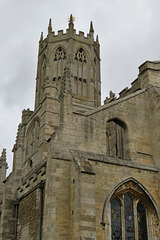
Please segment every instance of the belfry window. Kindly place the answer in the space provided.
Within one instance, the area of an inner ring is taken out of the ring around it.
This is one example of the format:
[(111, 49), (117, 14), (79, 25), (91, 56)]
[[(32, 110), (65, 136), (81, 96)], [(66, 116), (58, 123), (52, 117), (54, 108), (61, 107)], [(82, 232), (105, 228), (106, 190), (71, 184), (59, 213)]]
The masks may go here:
[(37, 119), (31, 124), (31, 128), (29, 128), (29, 130), (27, 134), (28, 140), (27, 142), (26, 155), (29, 156), (38, 148), (39, 142), (39, 135), (40, 123), (39, 119)]
[(66, 53), (63, 48), (59, 47), (55, 54), (54, 59), (54, 61), (58, 61), (65, 60), (67, 59), (66, 54)]
[(80, 62), (86, 63), (87, 61), (87, 60), (84, 50), (81, 48), (80, 48), (75, 55), (75, 60), (79, 61)]
[(84, 96), (86, 97), (87, 96), (88, 84), (87, 85), (88, 73), (87, 57), (86, 53), (82, 47), (76, 51), (74, 58), (74, 80), (75, 80), (73, 84), (73, 93), (77, 95)]
[(121, 120), (114, 119), (114, 120), (107, 122), (106, 127), (106, 139), (107, 155), (112, 157), (127, 158), (128, 158), (128, 154), (126, 144), (127, 139), (126, 138), (126, 128), (125, 124), (120, 121)]
[(57, 87), (59, 92), (61, 91), (61, 86), (62, 82), (61, 80), (63, 79), (64, 71), (65, 66), (66, 68), (67, 60), (67, 53), (65, 49), (61, 46), (59, 46), (56, 51), (55, 51), (50, 59), (50, 66), (51, 66), (49, 70), (53, 80), (54, 85)]

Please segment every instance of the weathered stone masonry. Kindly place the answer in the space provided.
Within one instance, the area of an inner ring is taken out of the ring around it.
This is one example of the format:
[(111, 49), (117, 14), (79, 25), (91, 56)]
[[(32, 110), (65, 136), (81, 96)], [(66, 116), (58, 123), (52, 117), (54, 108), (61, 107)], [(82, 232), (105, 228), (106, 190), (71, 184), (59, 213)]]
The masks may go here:
[(160, 61), (152, 62), (148, 61), (140, 66), (138, 78), (132, 82), (130, 89), (126, 88), (121, 91), (117, 99), (112, 91), (106, 99), (101, 106), (100, 47), (98, 37), (94, 41), (94, 31), (92, 21), (86, 38), (83, 32), (75, 33), (73, 18), (71, 14), (68, 28), (65, 33), (61, 30), (56, 34), (52, 30), (51, 19), (49, 23), (47, 36), (44, 40), (42, 32), (39, 44), (38, 63), (36, 81), (35, 106), (34, 112), (28, 109), (22, 111), (22, 120), (19, 125), (15, 144), (13, 148), (14, 157), (13, 162), (13, 170), (6, 179), (7, 162), (6, 157), (6, 150), (4, 149), (0, 158), (0, 239), (5, 240), (107, 240), (115, 239), (158, 240), (160, 236), (159, 228), (160, 206), (160, 179), (159, 175), (160, 163), (159, 157), (160, 153), (159, 121), (160, 107)]

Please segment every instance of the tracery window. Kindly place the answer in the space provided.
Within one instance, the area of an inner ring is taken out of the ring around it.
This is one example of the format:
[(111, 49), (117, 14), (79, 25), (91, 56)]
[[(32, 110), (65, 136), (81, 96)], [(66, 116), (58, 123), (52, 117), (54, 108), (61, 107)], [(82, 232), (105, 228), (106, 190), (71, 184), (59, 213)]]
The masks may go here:
[(59, 47), (56, 52), (54, 57), (54, 61), (58, 61), (65, 60), (67, 59), (66, 54), (66, 53), (62, 47)]
[(62, 81), (64, 73), (64, 68), (66, 67), (67, 61), (67, 53), (65, 49), (63, 47), (59, 46), (55, 52), (54, 51), (53, 55), (50, 60), (51, 61), (50, 63), (50, 67), (51, 65), (49, 72), (50, 70), (50, 74), (52, 77), (52, 82), (55, 84), (59, 91), (60, 93), (62, 82)]
[(77, 60), (77, 61), (86, 63), (87, 62), (87, 58), (85, 53), (83, 49), (81, 48), (80, 48), (75, 55), (75, 60)]
[(147, 235), (146, 216), (146, 211), (144, 206), (140, 200), (138, 199), (133, 195), (129, 193), (126, 193), (111, 200), (111, 239), (118, 240), (122, 240), (120, 239), (127, 240), (136, 240), (134, 239), (143, 240), (141, 239), (146, 240), (148, 239)]
[(32, 124), (29, 130), (28, 129), (27, 138), (27, 142), (26, 155), (29, 156), (36, 150), (39, 144), (39, 134), (40, 124), (39, 119), (36, 119)]
[(73, 89), (73, 93), (79, 95), (87, 97), (87, 85), (88, 73), (87, 60), (87, 56), (83, 48), (81, 48), (83, 47), (79, 48), (75, 54), (74, 59), (74, 76)]

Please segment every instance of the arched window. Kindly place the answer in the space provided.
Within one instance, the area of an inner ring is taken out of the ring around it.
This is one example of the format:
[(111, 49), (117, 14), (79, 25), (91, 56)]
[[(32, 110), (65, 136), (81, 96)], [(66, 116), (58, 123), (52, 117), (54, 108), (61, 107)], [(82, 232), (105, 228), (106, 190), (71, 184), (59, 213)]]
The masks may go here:
[(126, 125), (124, 123), (117, 119), (113, 119), (113, 120), (107, 122), (106, 127), (106, 142), (107, 152), (107, 156), (123, 158), (129, 158), (128, 154), (127, 143), (126, 129)]
[(110, 239), (119, 240), (136, 240), (134, 239), (140, 240), (157, 239), (157, 233), (159, 230), (157, 209), (155, 206), (154, 202), (150, 196), (146, 189), (142, 189), (139, 183), (133, 181), (134, 180), (130, 180), (118, 186), (114, 192), (112, 189), (112, 194), (105, 203), (104, 205), (102, 217), (102, 223), (106, 232), (105, 235), (106, 236), (105, 240), (112, 240)]
[(49, 74), (52, 76), (52, 80), (54, 84), (58, 87), (58, 88), (60, 92), (62, 81), (60, 80), (62, 80), (64, 73), (64, 69), (67, 63), (67, 54), (64, 48), (60, 46), (61, 47), (58, 47), (56, 51), (54, 53), (50, 61), (51, 61), (50, 64), (51, 67), (50, 68), (51, 73)]
[[(147, 235), (146, 216), (146, 211), (144, 206), (139, 199), (135, 198), (135, 196), (127, 192), (127, 193), (123, 194), (120, 196), (118, 196), (120, 200), (117, 200), (117, 197), (112, 199), (111, 202), (111, 239), (119, 239), (132, 240), (137, 239), (142, 240), (146, 240), (148, 239)], [(138, 236), (138, 238), (135, 238), (135, 236)]]
[(87, 96), (87, 83), (88, 75), (87, 60), (87, 56), (83, 48), (79, 48), (75, 54), (74, 59), (74, 78), (73, 89), (73, 93), (79, 95), (83, 96)]
[(67, 59), (66, 54), (66, 53), (62, 47), (59, 47), (56, 52), (54, 57), (54, 61), (58, 61), (65, 60)]
[(36, 119), (31, 125), (31, 126), (28, 131), (27, 134), (27, 142), (26, 153), (27, 157), (30, 157), (34, 152), (37, 148), (39, 144), (39, 134), (40, 124), (39, 119)]

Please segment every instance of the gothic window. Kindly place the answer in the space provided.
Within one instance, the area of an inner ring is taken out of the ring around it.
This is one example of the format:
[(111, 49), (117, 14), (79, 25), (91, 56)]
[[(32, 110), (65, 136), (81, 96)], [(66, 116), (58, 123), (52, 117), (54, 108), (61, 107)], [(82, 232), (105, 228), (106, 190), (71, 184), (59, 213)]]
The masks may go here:
[(85, 51), (84, 52), (83, 48), (79, 48), (75, 54), (74, 59), (74, 80), (75, 80), (73, 84), (73, 93), (79, 95), (83, 96), (87, 96), (87, 86), (88, 72), (87, 57)]
[(67, 59), (66, 54), (66, 53), (63, 48), (59, 47), (55, 54), (54, 59), (54, 61), (58, 61), (65, 60)]
[(75, 55), (75, 60), (77, 60), (77, 61), (86, 63), (87, 61), (87, 60), (84, 50), (81, 48), (80, 48)]
[[(117, 196), (111, 200), (111, 239), (118, 240), (136, 240), (134, 239), (143, 240), (147, 240), (147, 232), (146, 219), (146, 215), (145, 213), (146, 211), (144, 206), (139, 199), (138, 199), (133, 195), (127, 192), (117, 197)], [(138, 238), (134, 237), (137, 236)]]
[(39, 134), (40, 124), (38, 119), (36, 119), (32, 124), (28, 131), (27, 136), (27, 143), (26, 154), (28, 157), (32, 155), (37, 148), (39, 144)]
[(126, 135), (126, 128), (125, 124), (120, 121), (121, 120), (114, 119), (114, 120), (107, 122), (106, 127), (106, 139), (107, 155), (112, 157), (127, 158), (128, 158), (128, 153), (126, 145), (126, 140), (127, 142)]
[(123, 180), (121, 184), (117, 184), (116, 187), (111, 189), (111, 195), (108, 193), (103, 206), (102, 219), (101, 223), (105, 232), (105, 240), (139, 240), (158, 239), (159, 230), (159, 226), (158, 209), (155, 202), (150, 194), (145, 187), (140, 184), (139, 182), (132, 178), (128, 178), (128, 180)]
[(67, 59), (67, 54), (64, 48), (62, 47), (58, 47), (58, 49), (56, 51), (53, 55), (50, 61), (51, 61), (50, 66), (51, 66), (50, 71), (51, 71), (50, 75), (52, 75), (52, 78), (54, 83), (58, 88), (58, 89), (60, 93), (61, 87), (62, 81), (61, 81), (63, 77), (64, 73), (64, 68), (66, 67)]

